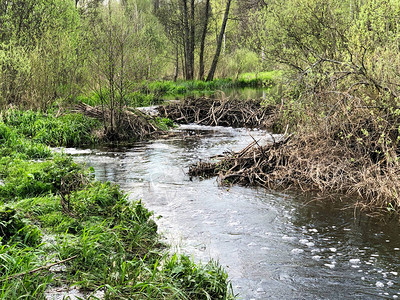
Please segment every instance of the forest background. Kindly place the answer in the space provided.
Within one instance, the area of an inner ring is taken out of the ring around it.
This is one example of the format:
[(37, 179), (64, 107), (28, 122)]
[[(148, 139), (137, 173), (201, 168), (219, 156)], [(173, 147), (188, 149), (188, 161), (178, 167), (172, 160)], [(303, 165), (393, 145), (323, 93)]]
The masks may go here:
[(276, 88), (270, 89), (264, 100), (266, 104), (278, 105), (279, 113), (275, 126), (278, 130), (296, 133), (294, 149), (279, 154), (288, 182), (301, 187), (305, 183), (315, 189), (326, 191), (342, 191), (360, 195), (370, 204), (391, 210), (399, 207), (400, 182), (396, 179), (399, 171), (400, 113), (399, 96), (400, 88), (400, 2), (393, 0), (291, 0), (287, 1), (261, 0), (169, 0), (123, 0), (119, 1), (79, 0), (19, 0), (0, 2), (0, 102), (2, 106), (14, 106), (46, 110), (56, 104), (83, 101), (104, 105), (111, 113), (111, 120), (105, 129), (110, 137), (116, 134), (120, 123), (120, 115), (124, 107), (141, 105), (176, 81), (182, 80), (205, 87), (207, 82), (218, 80), (239, 81), (246, 72), (255, 78), (263, 76), (263, 71), (274, 71), (268, 75)]

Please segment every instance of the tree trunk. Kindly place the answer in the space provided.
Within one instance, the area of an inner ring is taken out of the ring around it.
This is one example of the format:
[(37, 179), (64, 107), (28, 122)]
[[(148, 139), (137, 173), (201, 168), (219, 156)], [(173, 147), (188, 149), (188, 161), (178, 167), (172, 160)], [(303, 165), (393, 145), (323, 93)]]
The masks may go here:
[(225, 32), (226, 27), (231, 3), (231, 0), (228, 0), (224, 16), (223, 22), (221, 26), (221, 30), (218, 38), (216, 51), (211, 67), (207, 77), (206, 81), (212, 81), (214, 77), (215, 72), (219, 57), (221, 51), (222, 43)]
[(194, 78), (194, 60), (195, 40), (195, 0), (191, 0), (191, 6), (190, 25), (190, 49), (189, 58), (190, 68), (190, 72), (189, 77), (190, 75), (190, 80), (193, 80)]
[(176, 82), (179, 74), (179, 53), (178, 44), (176, 47), (176, 54), (175, 67), (174, 82)]
[(208, 26), (209, 12), (210, 4), (210, 0), (206, 0), (205, 10), (205, 14), (203, 28), (201, 40), (200, 50), (199, 61), (199, 80), (203, 80), (204, 78), (204, 53), (205, 41), (207, 33)]
[(187, 0), (182, 0), (183, 7), (184, 29), (184, 35), (185, 61), (185, 76), (186, 80), (189, 80), (193, 78), (190, 78), (191, 71), (190, 64), (191, 58), (190, 60), (191, 44), (190, 31), (189, 26), (188, 13)]

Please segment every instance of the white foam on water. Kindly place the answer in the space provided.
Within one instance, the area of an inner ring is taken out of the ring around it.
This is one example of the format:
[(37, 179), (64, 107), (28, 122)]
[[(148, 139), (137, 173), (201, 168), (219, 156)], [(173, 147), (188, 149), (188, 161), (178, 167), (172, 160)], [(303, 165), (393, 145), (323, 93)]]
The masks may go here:
[(306, 239), (301, 239), (300, 238), (299, 243), (304, 244), (306, 244), (310, 241)]
[(311, 247), (312, 247), (316, 245), (312, 242), (309, 242), (305, 244), (306, 246)]
[(335, 268), (335, 264), (333, 263), (331, 264), (324, 264), (324, 266), (326, 266), (332, 269)]
[(351, 259), (348, 261), (352, 264), (356, 264), (360, 263), (360, 259)]
[(397, 276), (398, 274), (398, 272), (393, 271), (389, 272), (393, 275)]
[(333, 252), (337, 252), (337, 249), (332, 247), (333, 248), (329, 248), (330, 251)]
[(304, 250), (303, 249), (295, 248), (296, 249), (292, 249), (291, 252), (293, 254), (300, 254), (304, 252)]
[(313, 261), (314, 260), (318, 260), (317, 261), (321, 259), (321, 256), (317, 255), (316, 255), (312, 256)]
[(378, 281), (375, 283), (376, 287), (381, 288), (383, 288), (385, 286), (384, 283), (383, 283), (379, 281)]
[(259, 288), (255, 291), (258, 293), (265, 293), (265, 290), (264, 289), (260, 287), (261, 288)]

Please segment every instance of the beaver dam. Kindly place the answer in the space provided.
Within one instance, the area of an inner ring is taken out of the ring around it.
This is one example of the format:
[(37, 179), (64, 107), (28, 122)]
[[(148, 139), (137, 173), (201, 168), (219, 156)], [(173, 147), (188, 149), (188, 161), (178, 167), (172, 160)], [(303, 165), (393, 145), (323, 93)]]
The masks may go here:
[(245, 100), (227, 98), (222, 100), (214, 99), (210, 99), (205, 97), (197, 98), (189, 97), (182, 102), (174, 103), (164, 106), (159, 106), (160, 115), (171, 119), (175, 122), (181, 124), (188, 124), (193, 123), (201, 125), (218, 126), (227, 126), (235, 128), (243, 127), (250, 128), (268, 128), (272, 126), (276, 108), (273, 106), (261, 106), (261, 100)]
[[(369, 212), (379, 214), (397, 210), (399, 206), (400, 182), (398, 178), (400, 167), (396, 160), (398, 149), (387, 145), (387, 149), (383, 149), (379, 142), (385, 134), (377, 124), (371, 124), (371, 120), (363, 118), (360, 111), (356, 120), (343, 120), (339, 118), (315, 124), (315, 129), (298, 128), (296, 133), (288, 134), (287, 130), (280, 138), (266, 145), (254, 140), (241, 151), (227, 153), (211, 160), (198, 162), (190, 167), (189, 176), (218, 176), (221, 183), (237, 183), (245, 185), (260, 185), (267, 188), (282, 189), (290, 189), (336, 195), (340, 193), (358, 201), (356, 205)], [(202, 98), (198, 99), (188, 99), (183, 103), (176, 103), (160, 108), (160, 113), (183, 124), (190, 123), (238, 127), (263, 128), (278, 128), (277, 123), (282, 123), (283, 110), (273, 106), (262, 106), (260, 101), (216, 100)], [(371, 128), (369, 135), (364, 133), (362, 126)], [(344, 131), (350, 139), (343, 139)], [(392, 129), (386, 136), (393, 136)], [(365, 144), (360, 143), (361, 135)]]

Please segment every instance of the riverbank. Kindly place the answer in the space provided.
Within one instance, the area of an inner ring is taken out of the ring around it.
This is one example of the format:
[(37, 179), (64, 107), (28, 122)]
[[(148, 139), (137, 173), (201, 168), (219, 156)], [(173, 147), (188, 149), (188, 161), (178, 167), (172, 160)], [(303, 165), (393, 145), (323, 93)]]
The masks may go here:
[(61, 294), (68, 295), (70, 290), (79, 291), (79, 297), (117, 299), (135, 298), (166, 299), (233, 299), (226, 272), (215, 262), (197, 265), (188, 256), (172, 254), (160, 241), (154, 216), (139, 201), (131, 202), (124, 191), (109, 182), (101, 183), (94, 180), (92, 170), (74, 162), (70, 156), (60, 153), (54, 153), (46, 144), (54, 146), (78, 146), (92, 140), (91, 130), (97, 126), (95, 121), (79, 115), (65, 115), (58, 118), (32, 112), (11, 111), (3, 114), (0, 126), (1, 153), (0, 168), (0, 229), (2, 233), (0, 251), (2, 263), (0, 267), (0, 298), (11, 299), (23, 297), (39, 299), (53, 299), (61, 289)]
[(400, 171), (399, 156), (399, 112), (397, 99), (381, 99), (380, 101), (355, 97), (348, 101), (341, 101), (334, 97), (313, 96), (299, 101), (285, 99), (283, 95), (268, 98), (264, 103), (267, 107), (274, 107), (275, 114), (271, 117), (274, 130), (285, 134), (281, 139), (270, 145), (261, 145), (256, 142), (237, 153), (228, 154), (217, 162), (202, 162), (192, 167), (189, 174), (208, 176), (218, 175), (222, 183), (239, 183), (247, 185), (260, 185), (270, 189), (289, 189), (326, 194), (341, 194), (354, 201), (356, 206), (365, 212), (378, 215), (396, 213), (400, 212), (400, 183), (398, 176)]
[[(237, 79), (225, 78), (215, 79), (211, 81), (193, 80), (183, 80), (173, 81), (169, 80), (147, 81), (132, 83), (130, 90), (126, 92), (124, 103), (130, 107), (141, 107), (162, 104), (165, 99), (176, 99), (188, 95), (196, 96), (206, 93), (214, 93), (218, 91), (229, 89), (254, 88), (269, 88), (275, 85), (276, 80), (283, 74), (279, 71), (266, 71), (268, 72), (248, 73), (241, 74)], [(99, 106), (107, 101), (108, 91), (102, 91), (102, 93), (96, 92), (91, 92), (78, 96), (75, 102), (82, 103), (92, 106)]]

